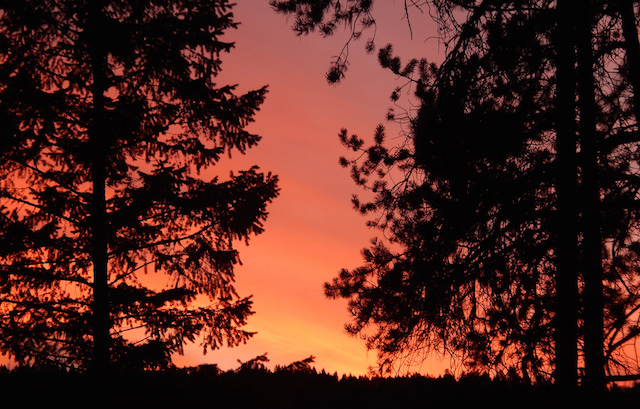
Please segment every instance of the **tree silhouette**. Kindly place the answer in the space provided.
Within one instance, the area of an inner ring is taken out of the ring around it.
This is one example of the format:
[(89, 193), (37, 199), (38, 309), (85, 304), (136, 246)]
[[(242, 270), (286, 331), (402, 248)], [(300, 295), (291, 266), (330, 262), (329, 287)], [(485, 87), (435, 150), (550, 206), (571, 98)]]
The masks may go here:
[[(378, 51), (381, 65), (414, 84), (420, 107), (404, 143), (388, 147), (384, 142), (384, 128), (378, 128), (371, 144), (342, 130), (341, 140), (360, 156), (340, 161), (351, 168), (355, 182), (373, 190), (374, 199), (366, 202), (353, 199), (359, 211), (377, 216), (371, 224), (384, 231), (391, 244), (378, 241), (364, 251), (365, 265), (352, 271), (344, 270), (327, 287), (328, 296), (349, 298), (354, 321), (347, 329), (365, 335), (369, 346), (379, 350), (383, 368), (433, 349), (445, 349), (470, 366), (508, 372), (512, 365), (520, 376), (534, 380), (548, 379), (554, 369), (557, 383), (567, 386), (577, 383), (577, 366), (585, 362), (585, 383), (598, 388), (604, 383), (604, 356), (608, 375), (637, 370), (637, 357), (624, 356), (638, 333), (638, 275), (634, 270), (637, 241), (637, 171), (634, 167), (638, 140), (636, 95), (638, 75), (629, 69), (637, 58), (637, 10), (632, 2), (598, 2), (504, 1), (456, 2), (435, 0), (428, 3), (404, 2), (405, 8), (426, 6), (437, 19), (447, 55), (440, 67), (417, 59), (403, 66), (389, 46)], [(353, 41), (362, 35), (361, 29), (374, 25), (373, 2), (323, 2), (272, 1), (278, 11), (297, 15), (293, 28), (303, 35), (317, 28), (326, 35), (342, 23), (351, 29)], [(341, 78), (347, 65), (339, 57), (327, 76), (333, 82)]]
[(277, 177), (254, 168), (214, 177), (215, 166), (224, 155), (242, 154), (261, 139), (245, 129), (265, 97), (266, 87), (237, 96), (234, 86), (215, 84), (221, 68), (221, 55), (234, 46), (221, 36), (236, 25), (228, 1), (179, 0), (117, 1), (22, 0), (4, 2), (0, 8), (0, 117), (3, 123), (0, 151), (0, 350), (21, 364), (61, 367), (105, 373), (109, 367), (164, 368), (171, 364), (171, 354), (201, 337), (204, 350), (243, 343), (253, 334), (241, 328), (251, 313), (251, 297), (239, 297), (234, 288), (234, 266), (239, 261), (233, 242), (262, 232), (268, 203), (277, 196)]
[[(386, 177), (373, 182), (380, 193), (372, 203), (359, 203), (360, 211), (384, 212), (378, 225), (391, 233), (392, 241), (402, 245), (403, 251), (392, 250), (380, 243), (365, 257), (372, 270), (355, 273), (375, 277), (386, 286), (393, 282), (394, 295), (363, 292), (356, 297), (372, 303), (384, 303), (383, 298), (395, 296), (401, 308), (370, 309), (372, 317), (358, 322), (385, 322), (371, 341), (394, 361), (408, 351), (433, 348), (450, 350), (472, 368), (502, 368), (506, 371), (515, 363), (522, 376), (539, 380), (548, 377), (551, 365), (549, 351), (552, 335), (551, 312), (546, 309), (553, 299), (550, 222), (553, 212), (549, 198), (552, 194), (552, 156), (549, 151), (553, 144), (548, 135), (554, 123), (550, 108), (553, 95), (552, 84), (545, 78), (548, 67), (534, 56), (550, 52), (543, 39), (535, 41), (534, 27), (542, 28), (543, 19), (517, 13), (504, 15), (501, 21), (485, 21), (484, 49), (475, 48), (473, 53), (452, 54), (440, 69), (422, 62), (419, 90), (420, 110), (412, 122), (411, 138), (404, 150), (385, 148), (384, 138), (379, 137), (374, 149), (369, 148), (364, 160), (353, 162), (357, 177), (377, 179), (375, 171), (383, 168), (385, 175), (397, 167), (405, 172), (400, 183), (385, 183)], [(388, 46), (380, 52), (381, 64), (399, 73), (406, 72)], [(344, 271), (327, 289), (330, 296), (339, 295), (354, 272)], [(417, 334), (412, 328), (418, 327), (424, 332)]]

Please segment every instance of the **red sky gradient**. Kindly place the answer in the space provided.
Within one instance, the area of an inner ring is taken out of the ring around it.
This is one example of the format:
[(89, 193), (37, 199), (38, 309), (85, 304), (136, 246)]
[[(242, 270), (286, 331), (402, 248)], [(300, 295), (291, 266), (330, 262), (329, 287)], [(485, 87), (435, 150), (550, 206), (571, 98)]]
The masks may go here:
[[(402, 84), (391, 73), (380, 68), (375, 54), (365, 54), (363, 41), (353, 43), (350, 50), (350, 67), (344, 81), (336, 86), (327, 84), (324, 75), (333, 57), (339, 53), (347, 38), (347, 31), (340, 31), (332, 38), (324, 39), (317, 35), (298, 38), (290, 28), (291, 21), (271, 10), (267, 0), (239, 0), (234, 12), (240, 28), (229, 32), (228, 38), (236, 43), (236, 49), (224, 56), (220, 84), (237, 83), (241, 92), (269, 85), (268, 97), (250, 130), (263, 136), (261, 143), (244, 157), (235, 155), (229, 165), (236, 170), (256, 164), (265, 172), (270, 171), (280, 176), (281, 194), (270, 207), (265, 233), (251, 240), (249, 247), (238, 246), (243, 265), (237, 267), (237, 289), (241, 296), (253, 294), (255, 315), (250, 318), (247, 329), (259, 332), (246, 346), (209, 352), (205, 357), (198, 346), (188, 346), (184, 356), (174, 357), (177, 365), (217, 363), (224, 369), (237, 367), (237, 359), (244, 361), (266, 352), (271, 361), (269, 365), (285, 364), (314, 355), (316, 369), (356, 375), (364, 374), (376, 361), (375, 351), (367, 352), (363, 342), (346, 334), (343, 326), (349, 319), (345, 300), (329, 300), (324, 297), (322, 285), (336, 275), (341, 268), (353, 268), (361, 265), (360, 251), (377, 232), (365, 226), (366, 219), (353, 210), (350, 200), (352, 193), (361, 193), (350, 178), (349, 171), (338, 166), (338, 157), (350, 154), (339, 142), (337, 135), (342, 127), (361, 136), (372, 136), (376, 125), (382, 122), (391, 103), (389, 96), (395, 87)], [(413, 40), (407, 24), (402, 0), (376, 2), (374, 16), (378, 22), (376, 41), (378, 48), (390, 42), (404, 59), (425, 56), (438, 59), (438, 42), (434, 37), (437, 31), (427, 14), (412, 13)], [(422, 373), (440, 374), (449, 364), (433, 361), (423, 365)], [(387, 134), (389, 140), (399, 135), (401, 129), (389, 123)]]

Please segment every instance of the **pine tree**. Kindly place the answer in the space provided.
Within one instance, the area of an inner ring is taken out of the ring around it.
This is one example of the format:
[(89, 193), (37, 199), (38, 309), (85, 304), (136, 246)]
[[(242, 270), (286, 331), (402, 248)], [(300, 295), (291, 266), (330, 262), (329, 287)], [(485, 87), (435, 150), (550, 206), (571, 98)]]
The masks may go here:
[[(420, 108), (403, 143), (387, 147), (383, 128), (378, 128), (371, 144), (342, 130), (341, 140), (360, 155), (341, 164), (352, 167), (353, 180), (375, 192), (373, 201), (354, 200), (359, 211), (376, 216), (372, 224), (380, 228), (391, 243), (379, 241), (364, 251), (365, 265), (352, 271), (344, 270), (327, 288), (328, 296), (349, 298), (354, 321), (348, 328), (353, 332), (367, 334), (368, 345), (379, 350), (382, 366), (422, 358), (421, 353), (440, 348), (462, 358), (468, 367), (499, 372), (514, 369), (522, 378), (545, 380), (555, 371), (555, 380), (566, 387), (577, 384), (578, 366), (586, 365), (585, 381), (597, 389), (603, 385), (605, 368), (608, 375), (637, 372), (638, 362), (624, 352), (638, 336), (638, 275), (634, 271), (637, 242), (637, 153), (638, 135), (636, 95), (638, 75), (631, 68), (637, 64), (637, 1), (592, 2), (512, 1), (455, 2), (435, 0), (429, 3), (430, 14), (437, 18), (447, 57), (440, 66), (416, 59), (403, 66), (387, 46), (378, 53), (383, 66), (414, 84)], [(366, 28), (375, 25), (373, 1), (348, 2), (272, 1), (278, 11), (297, 16), (293, 28), (302, 35), (318, 29), (325, 34), (346, 23), (356, 40)], [(338, 81), (345, 73), (346, 63), (338, 58), (327, 78)], [(405, 1), (405, 12), (410, 8), (424, 5)]]
[(201, 339), (204, 350), (245, 343), (253, 334), (241, 328), (252, 313), (250, 297), (239, 297), (234, 288), (234, 266), (240, 261), (233, 242), (262, 232), (268, 204), (278, 195), (277, 176), (261, 173), (257, 167), (218, 176), (215, 166), (224, 155), (242, 154), (261, 139), (246, 129), (266, 95), (266, 87), (237, 96), (234, 86), (216, 84), (222, 55), (234, 47), (223, 35), (236, 27), (228, 0), (166, 0), (132, 1), (21, 0), (4, 2), (0, 8), (0, 117), (2, 121), (0, 159), (0, 350), (21, 364), (63, 367), (104, 373), (111, 367), (150, 369), (171, 366), (171, 353), (181, 353), (185, 343)]

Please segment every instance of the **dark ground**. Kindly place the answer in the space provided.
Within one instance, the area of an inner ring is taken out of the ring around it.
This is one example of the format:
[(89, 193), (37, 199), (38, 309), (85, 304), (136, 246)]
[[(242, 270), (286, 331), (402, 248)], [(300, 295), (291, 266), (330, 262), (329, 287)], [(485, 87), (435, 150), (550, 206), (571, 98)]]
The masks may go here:
[(255, 370), (220, 372), (214, 367), (203, 367), (198, 369), (161, 372), (121, 373), (112, 376), (105, 388), (106, 399), (98, 399), (90, 378), (77, 374), (26, 370), (0, 373), (1, 408), (51, 408), (164, 408), (347, 408), (352, 409), (403, 408), (531, 408), (616, 407), (634, 408), (640, 401), (640, 388), (608, 391), (598, 406), (593, 397), (587, 395), (587, 391), (579, 391), (561, 402), (552, 386), (525, 386), (515, 382), (493, 381), (483, 376), (470, 376), (457, 381), (451, 377), (431, 378), (418, 376), (394, 378), (339, 377), (313, 371), (304, 372)]

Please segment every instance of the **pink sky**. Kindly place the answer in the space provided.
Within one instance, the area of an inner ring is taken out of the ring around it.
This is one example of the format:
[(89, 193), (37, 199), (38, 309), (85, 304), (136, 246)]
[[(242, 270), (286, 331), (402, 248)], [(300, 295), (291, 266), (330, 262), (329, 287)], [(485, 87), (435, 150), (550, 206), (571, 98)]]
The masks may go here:
[[(211, 352), (203, 356), (199, 347), (189, 346), (182, 357), (174, 357), (178, 365), (217, 363), (224, 369), (237, 367), (237, 359), (244, 361), (266, 352), (272, 365), (285, 364), (314, 355), (316, 368), (356, 375), (364, 374), (376, 361), (375, 351), (367, 351), (362, 341), (345, 334), (344, 325), (349, 319), (345, 300), (329, 300), (324, 297), (322, 285), (336, 275), (341, 268), (353, 268), (361, 265), (360, 251), (377, 232), (365, 226), (366, 219), (353, 210), (350, 200), (352, 193), (361, 193), (349, 177), (349, 171), (338, 166), (338, 157), (350, 153), (340, 145), (337, 135), (342, 126), (361, 136), (371, 136), (377, 124), (383, 121), (390, 105), (389, 94), (400, 83), (391, 73), (380, 68), (375, 54), (365, 54), (363, 41), (353, 43), (350, 52), (350, 66), (345, 80), (337, 86), (327, 85), (324, 75), (333, 57), (339, 53), (347, 38), (344, 31), (327, 40), (318, 36), (298, 37), (289, 28), (291, 22), (271, 11), (267, 0), (240, 0), (234, 10), (240, 29), (229, 32), (229, 39), (236, 42), (236, 48), (228, 55), (224, 56), (220, 84), (237, 83), (241, 92), (269, 85), (268, 97), (250, 130), (263, 136), (261, 143), (244, 157), (234, 156), (229, 165), (237, 170), (255, 164), (265, 172), (270, 171), (280, 176), (281, 194), (269, 208), (270, 214), (263, 234), (254, 238), (248, 247), (238, 246), (243, 264), (236, 269), (238, 293), (242, 296), (253, 294), (255, 315), (250, 318), (247, 329), (259, 333), (245, 346)], [(378, 22), (376, 45), (381, 46), (391, 42), (404, 58), (428, 55), (437, 56), (438, 44), (435, 39), (424, 40), (436, 32), (427, 15), (413, 14), (413, 41), (404, 17), (403, 1), (377, 2), (374, 16)], [(448, 365), (430, 361), (421, 371), (438, 375)], [(399, 128), (389, 123), (388, 140), (400, 134)]]

